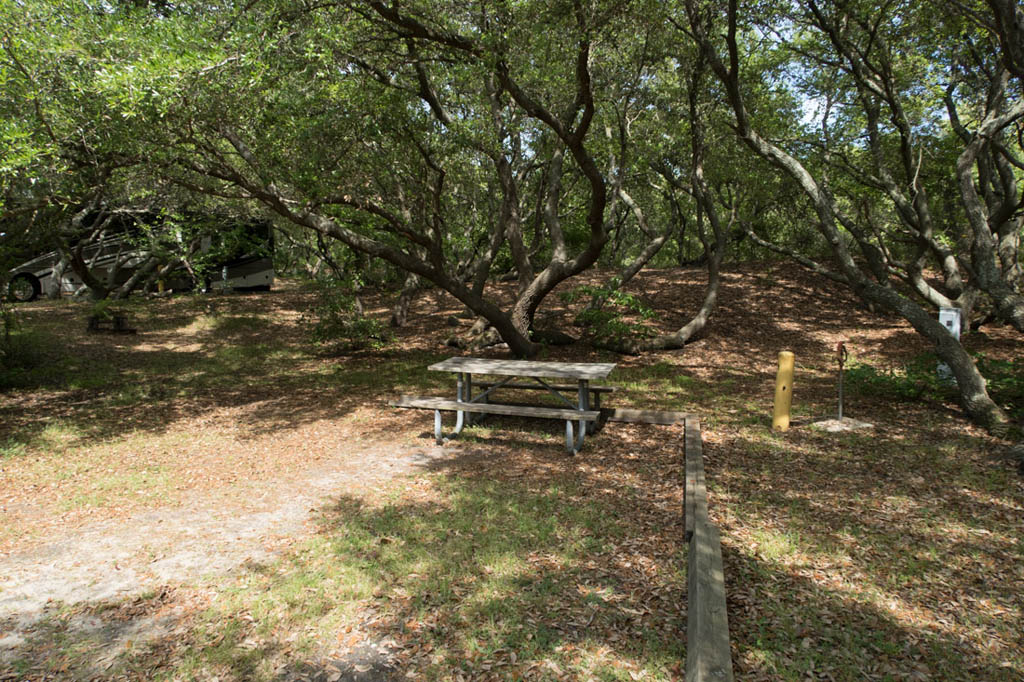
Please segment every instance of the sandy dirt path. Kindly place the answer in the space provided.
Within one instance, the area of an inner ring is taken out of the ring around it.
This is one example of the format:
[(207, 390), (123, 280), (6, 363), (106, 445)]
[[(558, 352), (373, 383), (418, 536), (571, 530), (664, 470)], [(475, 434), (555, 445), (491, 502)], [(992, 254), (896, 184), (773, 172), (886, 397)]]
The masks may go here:
[[(444, 456), (441, 448), (432, 446), (405, 449), (373, 447), (353, 452), (284, 483), (261, 487), (262, 492), (232, 506), (197, 494), (189, 504), (146, 511), (121, 520), (100, 522), (56, 535), (44, 545), (0, 557), (0, 662), (15, 656), (34, 626), (55, 606), (122, 601), (169, 585), (194, 583), (206, 577), (227, 574), (245, 565), (270, 562), (296, 541), (312, 533), (312, 513), (326, 505), (339, 493), (371, 492), (393, 478), (419, 471)], [(118, 642), (165, 635), (174, 627), (174, 614), (162, 614), (160, 618), (137, 619), (120, 633), (110, 633), (111, 648), (116, 650)], [(87, 630), (99, 626), (98, 620), (79, 616), (74, 626)]]

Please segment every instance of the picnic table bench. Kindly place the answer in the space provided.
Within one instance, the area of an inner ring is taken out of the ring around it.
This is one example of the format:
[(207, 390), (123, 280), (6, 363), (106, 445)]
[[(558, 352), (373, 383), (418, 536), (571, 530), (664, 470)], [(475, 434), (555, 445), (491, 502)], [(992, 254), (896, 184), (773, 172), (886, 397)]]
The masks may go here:
[[(586, 433), (592, 432), (601, 414), (598, 408), (601, 394), (615, 391), (614, 387), (590, 385), (590, 381), (603, 379), (615, 368), (615, 363), (572, 363), (454, 357), (429, 366), (429, 370), (456, 373), (456, 400), (433, 397), (418, 397), (404, 396), (390, 404), (394, 407), (435, 410), (435, 440), (442, 444), (441, 411), (453, 411), (457, 413), (455, 429), (452, 436), (458, 435), (470, 421), (473, 414), (489, 414), (565, 420), (566, 426), (566, 448), (573, 455), (582, 448)], [(542, 390), (556, 396), (563, 406), (505, 404), (490, 402), (490, 397), (499, 389)], [(474, 382), (473, 375), (507, 377), (500, 380)], [(561, 380), (575, 380), (576, 384), (560, 383), (548, 383), (548, 379)], [(481, 393), (473, 396), (474, 388), (481, 389)], [(575, 402), (566, 395), (575, 393)], [(517, 378), (532, 381), (513, 381)]]
[(137, 330), (128, 326), (127, 316), (121, 314), (114, 314), (107, 316), (93, 315), (88, 318), (87, 327), (87, 331), (92, 332), (108, 331), (113, 333), (126, 334), (136, 334)]

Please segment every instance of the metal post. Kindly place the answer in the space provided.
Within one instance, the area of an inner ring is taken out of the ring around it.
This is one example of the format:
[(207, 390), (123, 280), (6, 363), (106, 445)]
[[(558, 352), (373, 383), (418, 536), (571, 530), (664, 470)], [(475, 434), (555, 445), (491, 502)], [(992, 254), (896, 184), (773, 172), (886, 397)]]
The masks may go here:
[[(457, 402), (466, 402), (464, 390), (465, 390), (464, 375), (461, 371), (457, 375)], [(466, 412), (462, 410), (458, 410), (456, 413), (456, 424), (453, 434), (456, 435), (460, 434), (465, 425)]]
[(843, 418), (843, 407), (844, 365), (848, 357), (848, 352), (843, 341), (839, 341), (836, 348), (837, 358), (839, 366), (838, 399), (838, 420), (841, 422)]
[[(578, 385), (578, 410), (590, 410), (589, 399), (589, 380), (579, 380)], [(587, 433), (593, 433), (594, 429), (594, 423), (587, 423), (580, 420), (580, 428), (585, 429)]]

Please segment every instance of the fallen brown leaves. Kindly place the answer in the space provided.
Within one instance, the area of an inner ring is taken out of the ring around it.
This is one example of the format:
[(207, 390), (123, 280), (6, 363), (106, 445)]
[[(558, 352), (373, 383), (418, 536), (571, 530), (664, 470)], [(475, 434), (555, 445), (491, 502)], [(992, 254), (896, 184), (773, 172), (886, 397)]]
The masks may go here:
[[(747, 267), (724, 274), (720, 303), (705, 337), (680, 352), (619, 359), (578, 347), (548, 349), (545, 359), (614, 361), (637, 385), (614, 395), (615, 406), (666, 406), (696, 412), (703, 418), (712, 519), (722, 528), (734, 659), (740, 679), (1022, 679), (1024, 669), (1019, 624), (1024, 618), (1024, 487), (992, 455), (1002, 446), (965, 422), (955, 405), (897, 403), (848, 394), (847, 414), (877, 424), (872, 437), (819, 435), (804, 427), (810, 415), (832, 415), (835, 402), (834, 344), (843, 339), (855, 355), (884, 369), (926, 349), (903, 322), (871, 314), (823, 280), (779, 267)], [(430, 442), (429, 425), (422, 414), (398, 413), (383, 407), (394, 390), (386, 381), (332, 388), (330, 373), (381, 370), (407, 356), (448, 354), (446, 318), (460, 307), (433, 294), (418, 301), (394, 348), (381, 355), (328, 358), (299, 353), (289, 361), (289, 374), (259, 373), (259, 355), (238, 366), (237, 383), (202, 383), (188, 396), (153, 391), (138, 399), (96, 406), (110, 388), (16, 392), (0, 396), (0, 420), (30, 443), (28, 455), (0, 460), (0, 505), (11, 530), (0, 536), (0, 551), (20, 551), (41, 540), (188, 500), (241, 511), (287, 490), (316, 466), (342, 466), (353, 444), (381, 450)], [(482, 439), (449, 444), (445, 475), (536, 493), (561, 484), (568, 503), (598, 505), (617, 530), (585, 562), (571, 566), (555, 551), (527, 551), (522, 558), (532, 574), (560, 580), (558, 595), (524, 621), (523, 642), (547, 632), (556, 641), (542, 657), (526, 658), (514, 646), (482, 651), (467, 648), (465, 602), (489, 576), (482, 568), (451, 588), (451, 599), (425, 602), (410, 583), (382, 585), (355, 620), (335, 632), (319, 658), (289, 647), (306, 625), (277, 634), (280, 679), (341, 679), (331, 656), (372, 642), (401, 679), (582, 679), (619, 670), (621, 678), (682, 678), (681, 661), (650, 656), (649, 641), (682, 641), (685, 618), (681, 438), (677, 428), (610, 424), (575, 458), (566, 458), (549, 423), (519, 433), (517, 422), (497, 420)], [(171, 299), (134, 338), (68, 338), (89, 364), (131, 366), (155, 357), (187, 356), (199, 364), (223, 347), (211, 326), (171, 323), (185, 305)], [(632, 289), (659, 313), (659, 331), (675, 330), (700, 303), (704, 273), (666, 270), (644, 273)], [(213, 299), (204, 315), (257, 316), (271, 320), (285, 347), (302, 345), (296, 319), (308, 301), (294, 289), (266, 296)], [(782, 437), (767, 432), (776, 354), (784, 348), (797, 353), (796, 427)], [(966, 343), (996, 359), (1019, 359), (1019, 336), (1006, 329), (989, 328)], [(387, 475), (356, 468), (349, 483), (369, 507), (386, 505)], [(428, 476), (408, 483), (398, 499), (416, 508), (451, 504)], [(109, 617), (142, 620), (167, 607), (151, 599), (112, 608)], [(71, 312), (41, 304), (29, 320), (51, 316), (54, 325), (69, 325)], [(153, 655), (151, 670), (174, 669), (175, 644)], [(244, 620), (239, 648), (258, 651), (265, 643)], [(146, 481), (110, 478), (119, 471), (149, 469)], [(570, 320), (571, 312), (551, 297), (551, 319)], [(186, 588), (175, 587), (166, 603), (193, 603)], [(386, 315), (388, 300), (366, 298), (371, 314)], [(74, 501), (113, 480), (98, 500)], [(230, 338), (240, 345), (261, 340), (242, 331)], [(382, 549), (401, 540), (385, 536)]]

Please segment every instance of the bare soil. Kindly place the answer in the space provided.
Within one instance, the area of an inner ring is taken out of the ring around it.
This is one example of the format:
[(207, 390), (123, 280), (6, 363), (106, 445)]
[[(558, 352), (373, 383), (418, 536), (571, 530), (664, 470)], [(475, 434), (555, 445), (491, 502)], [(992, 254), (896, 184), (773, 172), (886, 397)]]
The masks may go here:
[[(244, 565), (257, 565), (271, 562), (312, 530), (309, 517), (341, 489), (352, 495), (370, 495), (394, 476), (412, 474), (445, 453), (438, 446), (398, 448), (386, 443), (364, 443), (351, 450), (333, 453), (300, 475), (252, 486), (246, 494), (213, 497), (204, 491), (192, 493), (183, 504), (137, 512), (115, 519), (99, 519), (57, 532), (46, 541), (24, 550), (7, 551), (0, 564), (0, 620), (6, 631), (0, 641), (0, 661), (5, 651), (25, 643), (21, 634), (34, 625), (52, 604), (96, 603), (122, 601), (162, 587), (228, 573)], [(143, 634), (137, 626), (126, 638), (138, 640)]]

